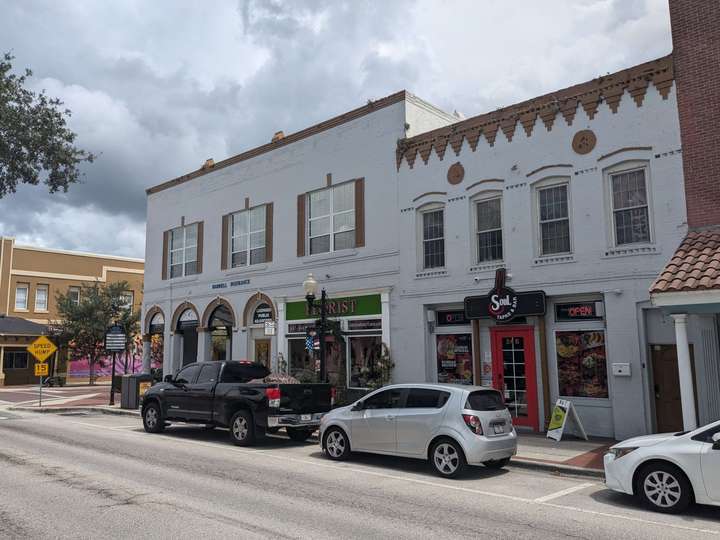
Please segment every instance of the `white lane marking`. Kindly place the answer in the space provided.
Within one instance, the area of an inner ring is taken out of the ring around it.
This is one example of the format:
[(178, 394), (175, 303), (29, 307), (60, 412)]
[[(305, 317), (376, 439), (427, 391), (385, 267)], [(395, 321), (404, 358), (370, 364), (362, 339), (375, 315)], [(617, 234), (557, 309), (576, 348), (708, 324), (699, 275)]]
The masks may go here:
[[(248, 450), (232, 446), (223, 446), (216, 444), (177, 438), (167, 435), (155, 434), (154, 438), (162, 438), (182, 443), (249, 455), (264, 455), (274, 459), (306, 464), (331, 469), (348, 472), (354, 472), (377, 477), (463, 492), (504, 499), (524, 503), (583, 513), (596, 516), (611, 518), (680, 530), (703, 533), (720, 536), (720, 530), (705, 529), (650, 520), (638, 517), (591, 510), (582, 508), (546, 502), (539, 502), (533, 499), (451, 485), (408, 477), (388, 474), (345, 466), (340, 466), (330, 463), (323, 463), (319, 461), (295, 458), (284, 455), (275, 454), (265, 450)], [(80, 422), (71, 422), (90, 427), (114, 431), (124, 431), (128, 434), (144, 437), (148, 434), (136, 431), (129, 431), (124, 427), (120, 428)], [(584, 483), (583, 488), (603, 484), (597, 483)]]
[(589, 487), (596, 485), (595, 483), (584, 483), (572, 487), (534, 499), (533, 501), (537, 503), (545, 503), (552, 500), (577, 492)]

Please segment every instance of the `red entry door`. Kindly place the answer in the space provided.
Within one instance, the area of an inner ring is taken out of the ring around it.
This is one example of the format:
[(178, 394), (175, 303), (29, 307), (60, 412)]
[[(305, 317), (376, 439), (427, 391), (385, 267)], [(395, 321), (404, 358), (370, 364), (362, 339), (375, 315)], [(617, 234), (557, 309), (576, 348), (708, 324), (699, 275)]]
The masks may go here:
[(530, 427), (538, 431), (538, 410), (536, 368), (534, 338), (534, 327), (530, 326), (491, 327), (493, 374), (493, 386), (504, 394), (506, 404), (513, 418), (514, 425)]

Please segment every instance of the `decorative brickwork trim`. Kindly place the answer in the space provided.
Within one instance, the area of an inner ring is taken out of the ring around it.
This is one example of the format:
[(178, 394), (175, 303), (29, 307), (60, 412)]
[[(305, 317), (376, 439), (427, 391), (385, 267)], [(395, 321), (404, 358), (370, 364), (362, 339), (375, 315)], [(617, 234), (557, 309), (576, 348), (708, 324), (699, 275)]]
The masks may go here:
[(474, 117), (409, 138), (398, 141), (396, 160), (400, 168), (404, 159), (410, 168), (414, 167), (417, 151), (426, 165), (433, 147), (441, 160), (449, 140), (457, 156), (462, 152), (462, 140), (466, 139), (472, 151), (476, 151), (480, 136), (484, 136), (489, 145), (493, 147), (499, 128), (510, 143), (513, 139), (519, 121), (527, 136), (532, 136), (539, 115), (547, 131), (551, 130), (559, 111), (568, 125), (572, 125), (580, 104), (590, 120), (596, 116), (600, 103), (605, 102), (613, 113), (617, 113), (623, 95), (627, 92), (633, 99), (636, 106), (641, 107), (649, 84), (653, 84), (663, 98), (667, 98), (674, 82), (673, 58), (668, 56), (633, 67), (514, 105)]

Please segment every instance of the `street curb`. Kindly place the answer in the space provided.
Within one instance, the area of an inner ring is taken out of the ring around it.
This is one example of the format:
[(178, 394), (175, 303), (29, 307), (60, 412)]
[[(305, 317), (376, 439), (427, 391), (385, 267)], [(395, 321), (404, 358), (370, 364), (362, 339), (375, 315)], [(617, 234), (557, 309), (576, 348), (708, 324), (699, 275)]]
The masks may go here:
[(82, 407), (44, 407), (40, 408), (32, 407), (10, 407), (6, 410), (12, 411), (21, 412), (46, 413), (55, 414), (74, 412), (88, 413), (99, 412), (103, 414), (125, 416), (140, 418), (140, 414), (139, 411), (128, 409), (113, 409), (101, 407), (94, 407), (90, 406)]
[(533, 470), (541, 470), (547, 472), (553, 472), (559, 474), (566, 474), (601, 479), (605, 479), (604, 471), (596, 469), (591, 469), (555, 463), (545, 462), (515, 456), (511, 460), (509, 466), (513, 466)]

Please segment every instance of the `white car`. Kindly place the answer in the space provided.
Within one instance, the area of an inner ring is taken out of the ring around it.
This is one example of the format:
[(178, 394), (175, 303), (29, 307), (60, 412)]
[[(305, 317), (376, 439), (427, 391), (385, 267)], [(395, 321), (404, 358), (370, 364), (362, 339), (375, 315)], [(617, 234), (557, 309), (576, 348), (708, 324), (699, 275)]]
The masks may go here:
[(428, 460), (440, 476), (447, 477), (459, 476), (466, 464), (498, 468), (505, 466), (517, 451), (517, 436), (512, 424), (512, 418), (503, 401), (502, 394), (496, 390), (484, 387), (441, 384), (400, 384), (387, 386), (373, 392), (349, 406), (338, 408), (323, 416), (320, 425), (320, 441), (323, 452), (332, 460), (346, 459), (355, 451), (392, 455)]
[(720, 506), (720, 422), (716, 422), (693, 431), (670, 434), (660, 434), (637, 437), (622, 442), (612, 447), (604, 457), (606, 484), (610, 489), (638, 497), (646, 506), (654, 510), (667, 513), (681, 512), (692, 502), (709, 505)]

